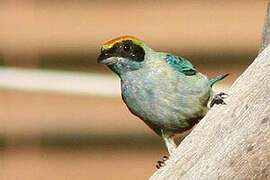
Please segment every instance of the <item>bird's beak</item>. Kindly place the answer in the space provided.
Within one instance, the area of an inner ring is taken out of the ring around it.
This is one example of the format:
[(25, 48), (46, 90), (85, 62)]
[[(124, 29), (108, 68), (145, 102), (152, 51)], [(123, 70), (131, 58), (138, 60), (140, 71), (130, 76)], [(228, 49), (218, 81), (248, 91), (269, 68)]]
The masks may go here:
[(117, 58), (113, 56), (114, 55), (105, 50), (102, 50), (100, 55), (99, 56), (97, 60), (98, 63), (109, 65), (113, 64), (119, 61), (118, 60)]

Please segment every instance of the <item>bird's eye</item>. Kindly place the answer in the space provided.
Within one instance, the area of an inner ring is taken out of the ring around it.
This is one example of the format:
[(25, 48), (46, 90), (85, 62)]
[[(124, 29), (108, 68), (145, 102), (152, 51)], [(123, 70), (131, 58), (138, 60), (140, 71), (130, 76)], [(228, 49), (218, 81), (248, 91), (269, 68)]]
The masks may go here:
[(130, 45), (128, 44), (124, 44), (124, 48), (123, 46), (125, 52), (129, 52), (130, 48)]

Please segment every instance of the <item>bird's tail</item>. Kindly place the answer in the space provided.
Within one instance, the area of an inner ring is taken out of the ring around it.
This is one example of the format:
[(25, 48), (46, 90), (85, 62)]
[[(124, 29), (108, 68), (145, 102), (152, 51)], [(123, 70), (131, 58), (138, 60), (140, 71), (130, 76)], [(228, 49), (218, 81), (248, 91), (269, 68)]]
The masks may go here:
[(218, 76), (209, 80), (210, 86), (211, 87), (218, 81), (223, 79), (229, 75), (229, 73), (226, 73), (228, 74)]

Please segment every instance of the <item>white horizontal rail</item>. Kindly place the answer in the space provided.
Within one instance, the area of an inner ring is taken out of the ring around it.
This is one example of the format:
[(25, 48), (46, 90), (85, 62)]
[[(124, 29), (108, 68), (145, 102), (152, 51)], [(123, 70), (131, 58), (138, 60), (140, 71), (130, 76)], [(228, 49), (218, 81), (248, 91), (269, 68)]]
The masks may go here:
[[(0, 67), (0, 88), (9, 89), (29, 91), (46, 92), (66, 93), (70, 94), (87, 95), (94, 95), (114, 97), (120, 97), (120, 81), (117, 76), (107, 75), (95, 73), (90, 73), (69, 71), (41, 70), (26, 69), (20, 68)], [(228, 86), (219, 83), (215, 87), (215, 92), (220, 90), (224, 91), (228, 90)]]
[(4, 88), (21, 90), (30, 91), (39, 91), (51, 92), (64, 93), (84, 95), (90, 95), (113, 96), (120, 96), (120, 83), (118, 77), (110, 75), (99, 74), (93, 73), (75, 72), (47, 70), (38, 70), (18, 68), (6, 68), (0, 67), (0, 88)]

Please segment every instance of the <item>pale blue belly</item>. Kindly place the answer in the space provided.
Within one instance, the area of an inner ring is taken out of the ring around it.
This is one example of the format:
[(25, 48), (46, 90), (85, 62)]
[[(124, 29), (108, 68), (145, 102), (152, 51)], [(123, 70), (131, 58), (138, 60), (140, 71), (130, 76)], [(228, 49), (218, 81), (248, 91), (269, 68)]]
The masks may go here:
[(182, 78), (177, 77), (171, 80), (159, 78), (158, 80), (153, 81), (153, 77), (137, 78), (132, 78), (132, 82), (125, 80), (125, 83), (122, 83), (122, 92), (124, 100), (131, 111), (135, 114), (140, 117), (153, 129), (157, 132), (161, 129), (165, 130), (168, 132), (178, 132), (189, 127), (192, 123), (189, 121), (199, 119), (204, 116), (207, 111), (205, 104), (211, 94), (211, 90), (208, 86), (208, 80), (203, 77), (198, 80), (194, 81), (194, 77)]

